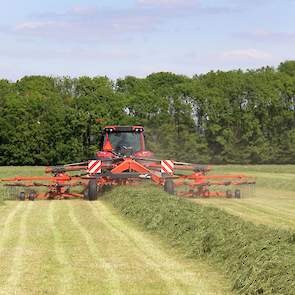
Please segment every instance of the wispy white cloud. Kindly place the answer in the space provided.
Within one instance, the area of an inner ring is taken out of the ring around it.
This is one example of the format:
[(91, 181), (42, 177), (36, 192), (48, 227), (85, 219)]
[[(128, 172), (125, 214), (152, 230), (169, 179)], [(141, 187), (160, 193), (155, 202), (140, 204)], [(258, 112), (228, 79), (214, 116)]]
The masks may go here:
[(12, 31), (17, 32), (32, 32), (42, 30), (46, 30), (51, 28), (54, 27), (57, 29), (60, 28), (66, 28), (67, 24), (66, 22), (46, 21), (30, 21), (26, 22), (20, 23), (13, 27), (12, 30)]
[(151, 5), (160, 5), (165, 4), (163, 5), (178, 4), (183, 3), (183, 1), (181, 0), (138, 0), (139, 5), (140, 4), (147, 5), (153, 4)]
[(186, 1), (180, 0), (139, 0), (136, 2), (140, 5), (145, 6), (164, 6), (168, 7), (179, 6), (186, 7), (196, 5), (200, 5), (200, 1), (198, 0), (184, 0)]
[(82, 15), (91, 15), (96, 14), (98, 10), (96, 6), (88, 6), (78, 5), (71, 8), (73, 9), (69, 10), (75, 14)]
[(132, 38), (141, 37), (141, 34), (155, 31), (164, 23), (168, 22), (172, 19), (186, 20), (187, 18), (202, 14), (219, 14), (232, 12), (231, 7), (215, 6), (213, 7), (204, 5), (199, 0), (188, 0), (184, 1), (176, 0), (137, 0), (136, 4), (132, 7), (124, 8), (99, 8), (96, 6), (75, 6), (66, 11), (56, 12), (44, 12), (40, 14), (31, 16), (29, 20), (21, 22), (1, 30), (3, 32), (17, 34), (24, 36), (39, 36), (42, 38), (50, 38), (74, 41), (87, 40), (121, 40), (127, 38)]
[(236, 5), (222, 5), (217, 4), (213, 5), (208, 3), (208, 1), (202, 0), (137, 0), (138, 7), (151, 9), (152, 8), (159, 13), (163, 15), (169, 15), (172, 13), (180, 16), (189, 15), (210, 14), (224, 14), (236, 12), (239, 10)]
[(140, 15), (134, 14), (130, 15), (124, 13), (116, 15), (110, 15), (107, 13), (103, 15), (99, 12), (82, 11), (80, 10), (71, 11), (64, 15), (46, 15), (35, 20), (25, 21), (17, 24), (8, 28), (6, 27), (0, 31), (10, 34), (17, 34), (23, 37), (28, 36), (38, 36), (43, 39), (48, 38), (61, 40), (78, 41), (87, 41), (118, 40), (125, 39), (137, 33), (144, 33), (148, 31), (152, 31), (158, 24), (158, 19), (151, 15)]
[(0, 32), (10, 34), (18, 34), (24, 36), (39, 36), (42, 38), (60, 39), (74, 41), (76, 40), (93, 41), (119, 39), (125, 38), (137, 32), (142, 33), (153, 30), (157, 26), (160, 21), (160, 17), (151, 13), (143, 12), (139, 13), (139, 11), (134, 9), (125, 10), (109, 9), (100, 10), (95, 7), (89, 7), (77, 6), (67, 11), (54, 13), (48, 12), (36, 15), (28, 21), (18, 23), (9, 27), (2, 28)]
[(263, 29), (259, 29), (252, 32), (241, 32), (235, 33), (233, 34), (234, 38), (238, 38), (251, 41), (260, 42), (291, 42), (295, 42), (295, 32), (277, 32)]
[(243, 61), (248, 60), (268, 60), (272, 58), (272, 54), (271, 54), (268, 52), (260, 50), (254, 49), (234, 49), (236, 50), (231, 50), (223, 52), (221, 56), (223, 60), (239, 60)]

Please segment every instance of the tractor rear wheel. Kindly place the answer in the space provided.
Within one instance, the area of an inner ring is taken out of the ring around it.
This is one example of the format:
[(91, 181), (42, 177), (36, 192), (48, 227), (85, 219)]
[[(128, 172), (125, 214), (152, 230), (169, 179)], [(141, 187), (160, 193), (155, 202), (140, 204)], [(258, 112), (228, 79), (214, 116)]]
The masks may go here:
[(164, 185), (164, 191), (168, 193), (169, 194), (174, 195), (175, 193), (175, 188), (174, 183), (172, 179), (166, 179)]
[(88, 195), (88, 199), (89, 201), (93, 201), (97, 200), (98, 194), (98, 187), (96, 179), (90, 179), (89, 182), (87, 190)]
[(19, 200), (21, 201), (25, 201), (25, 193), (24, 192), (20, 192), (19, 195)]

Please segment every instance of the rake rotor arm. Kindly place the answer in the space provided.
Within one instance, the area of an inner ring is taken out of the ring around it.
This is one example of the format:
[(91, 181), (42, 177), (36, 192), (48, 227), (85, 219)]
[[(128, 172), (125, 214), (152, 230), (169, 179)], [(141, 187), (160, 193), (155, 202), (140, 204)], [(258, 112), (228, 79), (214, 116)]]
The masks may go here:
[(11, 182), (28, 181), (68, 181), (73, 180), (72, 177), (71, 177), (67, 175), (62, 175), (64, 176), (48, 177), (44, 176), (30, 177), (22, 177), (6, 178), (0, 180), (3, 182)]
[(184, 176), (183, 177), (183, 178), (192, 179), (227, 179), (255, 179), (255, 177), (254, 176), (242, 175), (205, 175), (198, 173), (193, 173), (195, 174)]

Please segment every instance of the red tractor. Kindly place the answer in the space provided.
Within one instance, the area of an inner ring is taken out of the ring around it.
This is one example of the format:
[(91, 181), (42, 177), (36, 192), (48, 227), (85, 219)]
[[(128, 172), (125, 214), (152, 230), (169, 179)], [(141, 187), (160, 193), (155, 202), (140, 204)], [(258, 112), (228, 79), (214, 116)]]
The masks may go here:
[[(19, 200), (48, 199), (82, 198), (93, 201), (97, 199), (98, 195), (102, 193), (107, 189), (116, 185), (134, 185), (149, 180), (159, 185), (163, 186), (164, 190), (169, 193), (187, 197), (229, 197), (241, 198), (241, 190), (237, 187), (255, 184), (255, 181), (248, 176), (242, 175), (208, 175), (210, 167), (190, 163), (176, 162), (172, 160), (162, 160), (154, 159), (153, 153), (145, 149), (144, 127), (140, 126), (107, 126), (103, 128), (99, 145), (99, 150), (96, 154), (95, 158), (86, 162), (71, 164), (55, 167), (47, 167), (45, 172), (53, 175), (49, 177), (18, 177), (5, 179), (1, 179), (6, 187), (15, 188), (21, 188), (18, 196)], [(220, 186), (226, 187), (225, 191), (213, 189)], [(37, 192), (37, 187), (42, 188), (46, 188), (44, 192)], [(235, 185), (235, 189), (229, 189)]]

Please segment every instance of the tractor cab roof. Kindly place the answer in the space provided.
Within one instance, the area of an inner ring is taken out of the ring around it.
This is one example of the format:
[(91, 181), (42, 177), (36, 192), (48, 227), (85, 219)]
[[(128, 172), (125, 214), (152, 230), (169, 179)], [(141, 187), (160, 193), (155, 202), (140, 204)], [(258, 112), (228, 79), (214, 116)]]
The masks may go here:
[(103, 128), (104, 132), (142, 132), (144, 131), (144, 127), (142, 126), (124, 126), (112, 125), (110, 126), (106, 126)]

